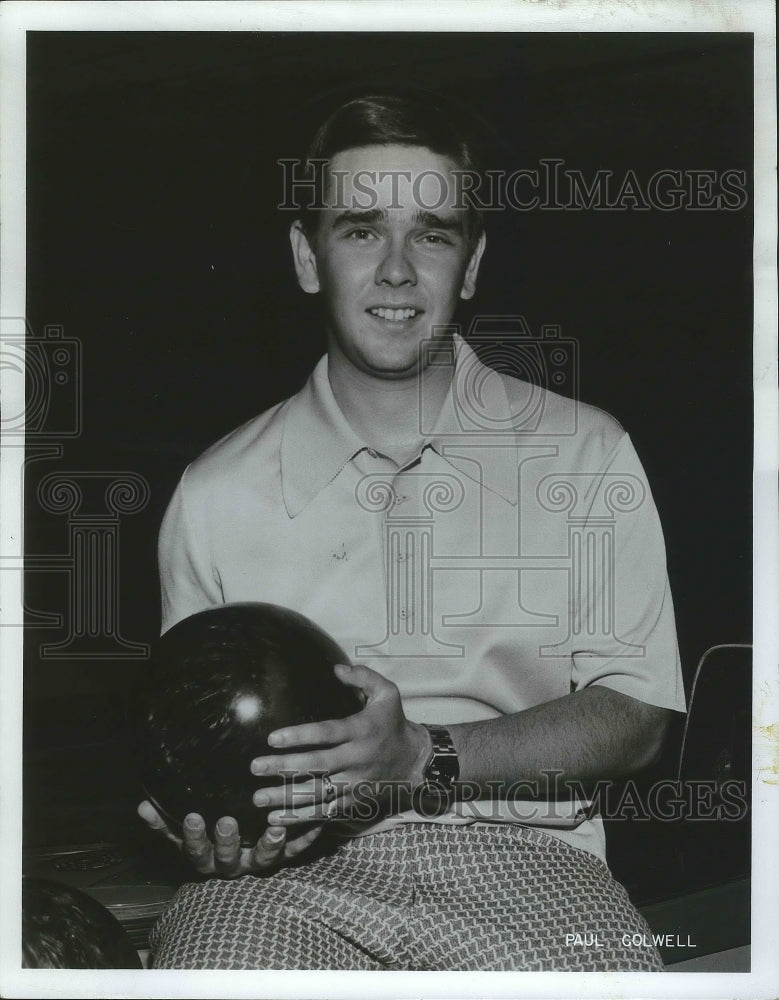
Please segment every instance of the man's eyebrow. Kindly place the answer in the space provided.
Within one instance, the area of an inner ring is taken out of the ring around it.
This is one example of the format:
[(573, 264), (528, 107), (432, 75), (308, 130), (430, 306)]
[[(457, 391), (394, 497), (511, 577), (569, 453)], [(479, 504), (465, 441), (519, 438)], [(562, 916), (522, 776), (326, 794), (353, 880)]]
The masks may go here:
[(448, 232), (463, 233), (463, 226), (462, 221), (459, 215), (454, 215), (442, 217), (433, 212), (426, 210), (419, 210), (416, 214), (416, 219), (417, 223), (428, 228), (440, 229)]
[(347, 210), (339, 213), (333, 221), (333, 228), (337, 227), (351, 225), (370, 225), (386, 221), (387, 217), (387, 210), (377, 208), (362, 210)]
[[(333, 221), (333, 228), (337, 228), (355, 225), (362, 225), (367, 226), (386, 222), (388, 218), (388, 210), (381, 208), (373, 208), (361, 210), (346, 210), (338, 214)], [(442, 216), (428, 210), (420, 209), (415, 214), (415, 224), (428, 228), (438, 229), (448, 232), (460, 234), (464, 233), (464, 226), (459, 214), (455, 215)]]

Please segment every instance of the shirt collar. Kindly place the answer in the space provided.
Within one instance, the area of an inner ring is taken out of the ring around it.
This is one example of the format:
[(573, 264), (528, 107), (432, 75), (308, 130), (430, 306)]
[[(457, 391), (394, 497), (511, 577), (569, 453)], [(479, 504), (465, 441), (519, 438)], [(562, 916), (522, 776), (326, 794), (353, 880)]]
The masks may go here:
[[(473, 350), (455, 334), (453, 357), (455, 373), (441, 409), (429, 433), (425, 434), (423, 447), (431, 447), (455, 469), (515, 505), (518, 500), (518, 449), (511, 404), (506, 391), (504, 377), (481, 364)], [(353, 430), (340, 409), (329, 384), (327, 355), (320, 360), (303, 389), (288, 401), (280, 452), (282, 493), (288, 516), (295, 517), (327, 486), (358, 453), (370, 448)]]
[(303, 389), (289, 401), (283, 429), (280, 460), (282, 489), (286, 510), (290, 517), (295, 517), (333, 480), (355, 455), (367, 447), (351, 427), (342, 412), (334, 396), (329, 382), (327, 356), (323, 356), (318, 363)]
[[(455, 371), (449, 390), (427, 441), (447, 462), (463, 474), (515, 505), (518, 501), (518, 476), (519, 454), (517, 435), (517, 419), (506, 389), (506, 377), (481, 363), (474, 351), (458, 334), (453, 339), (456, 356)], [(524, 392), (525, 384), (512, 378), (512, 385)]]

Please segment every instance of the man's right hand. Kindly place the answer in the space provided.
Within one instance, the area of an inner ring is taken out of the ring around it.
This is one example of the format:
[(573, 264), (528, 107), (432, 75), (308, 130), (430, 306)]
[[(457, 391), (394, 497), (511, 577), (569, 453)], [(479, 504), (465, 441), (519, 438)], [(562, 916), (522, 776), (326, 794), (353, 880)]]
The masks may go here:
[(301, 853), (313, 843), (322, 831), (322, 824), (315, 825), (293, 839), (288, 839), (285, 827), (270, 826), (253, 848), (241, 847), (238, 823), (231, 817), (222, 817), (216, 825), (214, 843), (207, 838), (205, 821), (199, 814), (191, 813), (185, 817), (182, 838), (168, 828), (163, 819), (147, 799), (138, 806), (138, 814), (150, 828), (172, 842), (201, 875), (214, 874), (222, 878), (231, 879), (246, 874), (268, 874)]

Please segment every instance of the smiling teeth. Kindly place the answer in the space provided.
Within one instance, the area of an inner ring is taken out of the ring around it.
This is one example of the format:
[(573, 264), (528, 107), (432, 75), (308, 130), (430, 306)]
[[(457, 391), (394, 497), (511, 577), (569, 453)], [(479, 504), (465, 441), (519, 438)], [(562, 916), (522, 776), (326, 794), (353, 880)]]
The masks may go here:
[(370, 313), (383, 319), (395, 322), (400, 322), (405, 321), (416, 316), (417, 310), (412, 308), (394, 309), (379, 308), (370, 308)]

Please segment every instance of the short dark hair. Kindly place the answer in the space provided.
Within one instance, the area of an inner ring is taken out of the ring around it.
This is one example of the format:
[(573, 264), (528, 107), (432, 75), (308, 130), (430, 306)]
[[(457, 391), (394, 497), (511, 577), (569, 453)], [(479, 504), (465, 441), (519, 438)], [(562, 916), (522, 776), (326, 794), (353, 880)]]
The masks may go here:
[[(320, 176), (313, 167), (314, 161), (331, 160), (338, 152), (371, 145), (400, 145), (425, 147), (452, 160), (458, 170), (476, 174), (478, 183), (482, 178), (481, 139), (468, 112), (442, 99), (385, 93), (356, 97), (342, 104), (324, 121), (315, 134), (305, 154), (306, 168), (310, 177)], [(466, 205), (468, 216), (467, 236), (472, 247), (484, 230), (483, 213), (467, 198)], [(306, 231), (312, 235), (316, 230), (317, 213), (314, 204), (302, 207), (300, 218)]]

